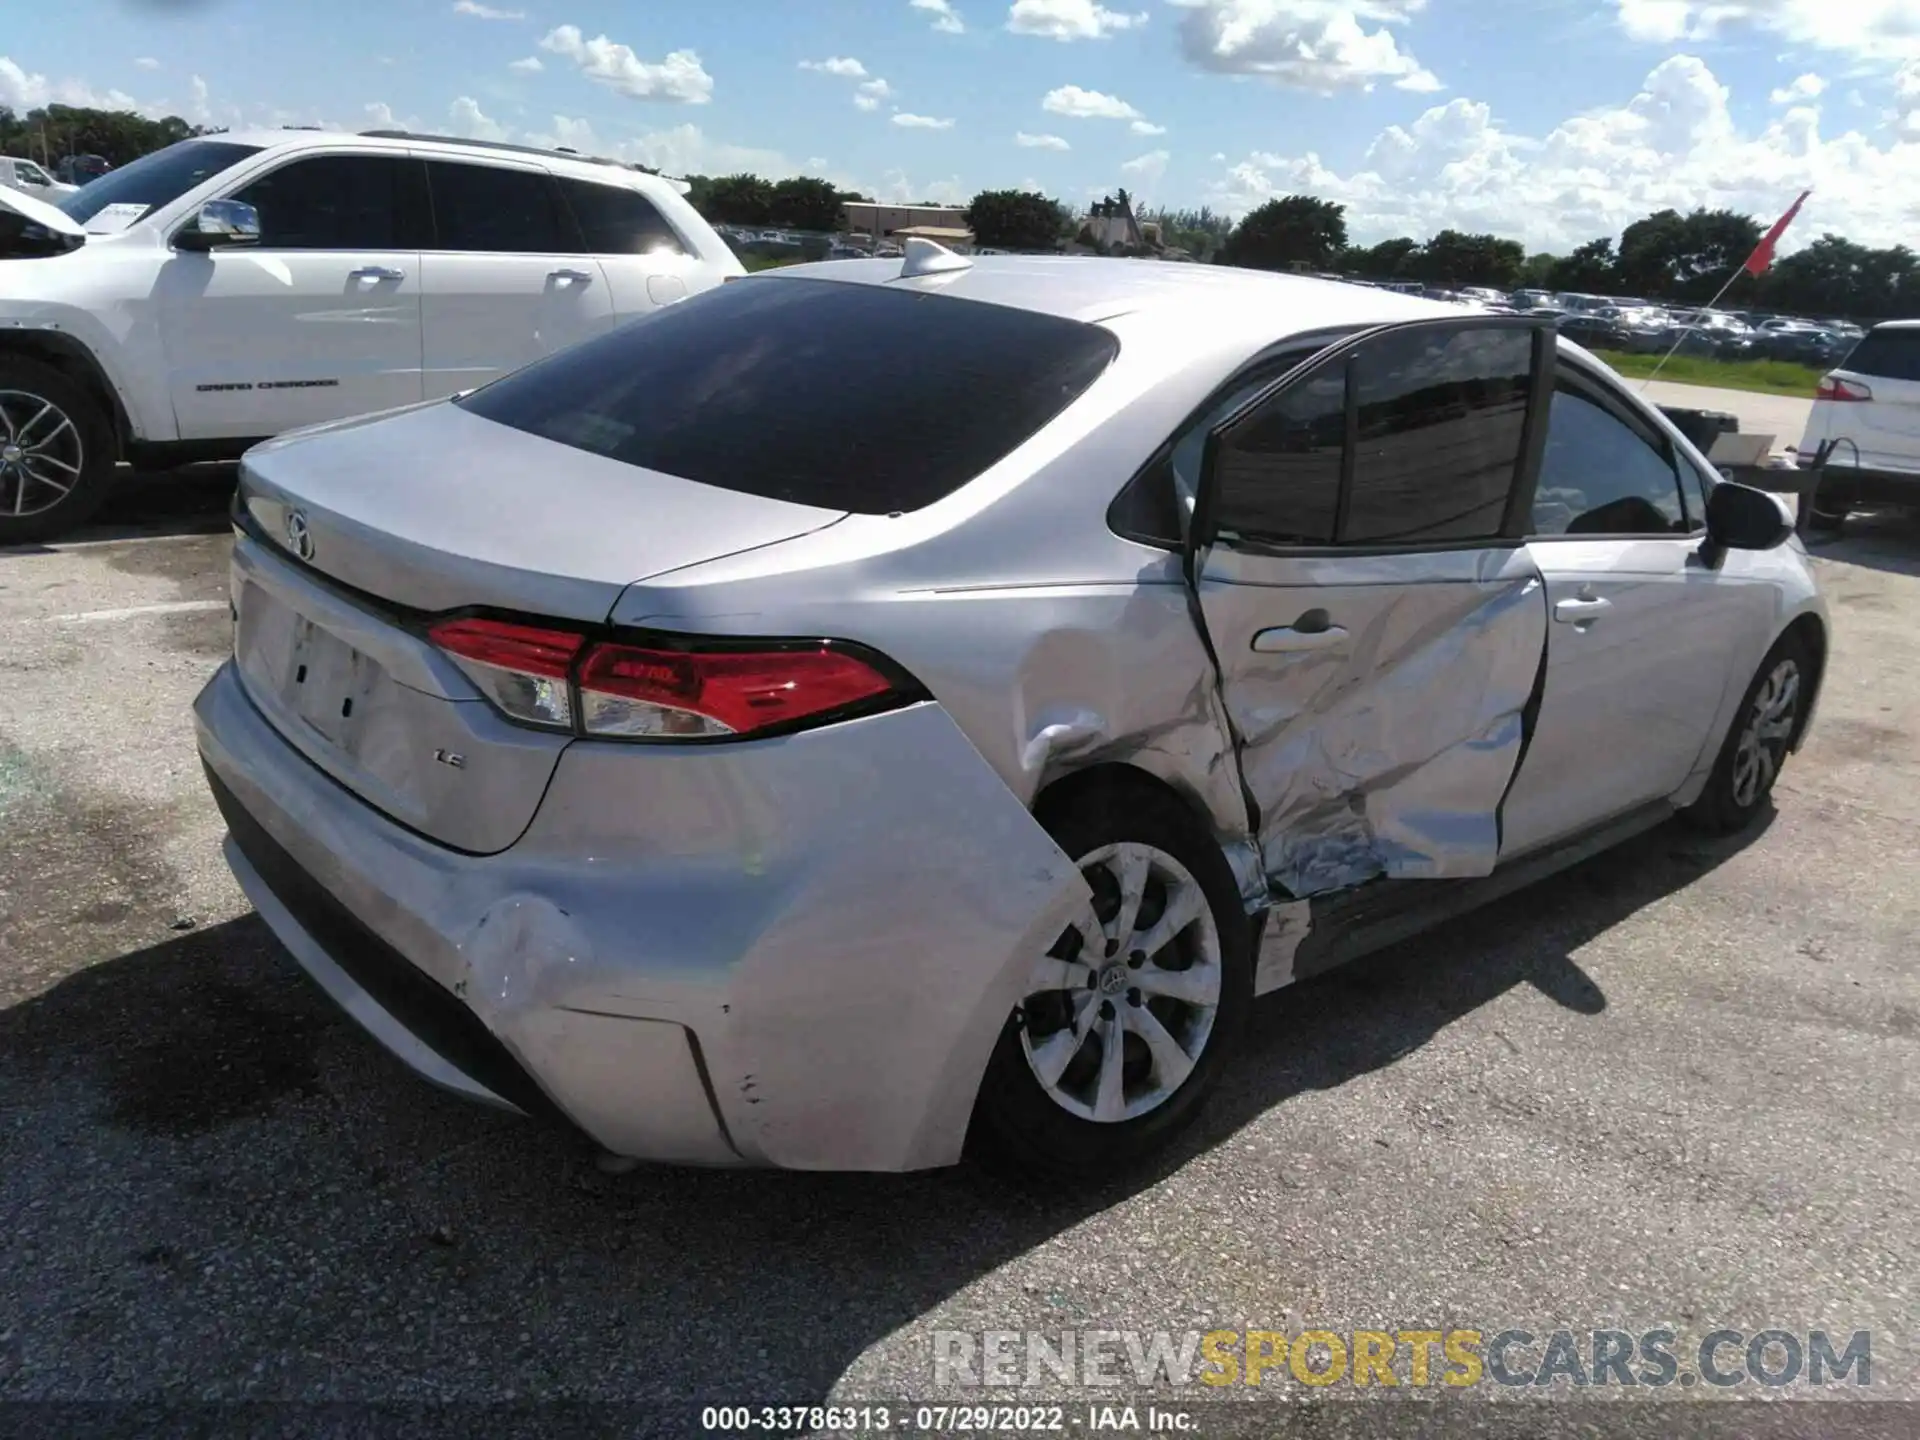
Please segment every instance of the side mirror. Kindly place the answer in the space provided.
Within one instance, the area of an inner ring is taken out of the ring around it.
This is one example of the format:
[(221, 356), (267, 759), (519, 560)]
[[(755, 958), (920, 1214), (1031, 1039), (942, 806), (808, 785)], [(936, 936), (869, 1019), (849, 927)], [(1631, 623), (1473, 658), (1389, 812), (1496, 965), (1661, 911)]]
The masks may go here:
[(1717, 549), (1764, 551), (1783, 545), (1794, 534), (1794, 517), (1784, 501), (1772, 493), (1742, 484), (1723, 482), (1714, 486), (1707, 500), (1705, 520), (1708, 543)]
[(260, 221), (257, 210), (252, 205), (232, 200), (211, 200), (202, 205), (192, 220), (174, 235), (174, 244), (178, 249), (198, 251), (259, 243)]

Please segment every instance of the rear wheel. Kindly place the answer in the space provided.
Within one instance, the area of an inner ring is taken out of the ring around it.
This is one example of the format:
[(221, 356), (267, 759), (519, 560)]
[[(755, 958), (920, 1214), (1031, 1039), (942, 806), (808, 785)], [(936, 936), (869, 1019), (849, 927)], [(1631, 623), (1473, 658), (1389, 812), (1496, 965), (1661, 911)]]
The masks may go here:
[(113, 428), (101, 406), (81, 387), (59, 371), (28, 359), (0, 359), (0, 545), (38, 540), (71, 530), (96, 512), (110, 489), (115, 461)]
[(1251, 1003), (1251, 933), (1230, 868), (1206, 830), (1172, 798), (1143, 786), (1088, 791), (1047, 822), (1050, 833), (1077, 862), (1093, 893), (1091, 903), (1035, 961), (1025, 997), (1008, 1021), (988, 1068), (976, 1110), (976, 1134), (992, 1154), (1023, 1171), (1059, 1178), (1088, 1178), (1132, 1164), (1165, 1145), (1192, 1121), (1239, 1034)]
[(1699, 800), (1683, 813), (1688, 822), (1710, 833), (1733, 834), (1751, 825), (1766, 805), (1811, 696), (1812, 669), (1808, 647), (1798, 637), (1783, 636), (1763, 662), (1743, 698), (1710, 779)]

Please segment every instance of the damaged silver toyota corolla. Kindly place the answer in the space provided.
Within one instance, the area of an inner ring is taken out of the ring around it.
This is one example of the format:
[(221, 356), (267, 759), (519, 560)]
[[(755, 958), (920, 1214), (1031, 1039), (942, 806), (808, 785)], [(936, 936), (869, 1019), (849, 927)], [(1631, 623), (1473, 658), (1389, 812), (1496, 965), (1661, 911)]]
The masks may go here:
[(1305, 278), (1143, 262), (957, 257), (916, 244), (906, 258), (797, 267), (715, 289), (457, 399), (281, 438), (249, 454), (236, 503), (234, 655), (197, 700), (199, 740), (241, 885), (304, 969), (379, 1040), (427, 1078), (469, 1096), (564, 1119), (613, 1154), (685, 1163), (894, 1170), (952, 1163), (970, 1138), (1041, 1171), (1098, 1172), (1166, 1143), (1220, 1079), (1253, 1000), (1682, 812), (1719, 831), (1747, 824), (1806, 729), (1827, 653), (1825, 614), (1783, 503), (1731, 484), (1605, 368), (1536, 324)]

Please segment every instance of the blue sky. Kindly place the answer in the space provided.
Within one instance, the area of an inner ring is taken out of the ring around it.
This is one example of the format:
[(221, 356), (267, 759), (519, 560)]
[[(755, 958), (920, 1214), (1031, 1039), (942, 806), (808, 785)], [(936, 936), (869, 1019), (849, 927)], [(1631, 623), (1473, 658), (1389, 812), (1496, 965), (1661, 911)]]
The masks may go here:
[(1032, 184), (1077, 205), (1118, 184), (1151, 201), (1242, 211), (1273, 195), (1303, 190), (1343, 201), (1357, 240), (1457, 226), (1513, 233), (1537, 248), (1565, 249), (1664, 205), (1729, 204), (1771, 219), (1807, 184), (1816, 188), (1796, 241), (1831, 228), (1874, 243), (1920, 242), (1920, 0), (1115, 0), (692, 0), (399, 0), (269, 4), (262, 0), (66, 0), (13, 15), (0, 42), (0, 104), (103, 101), (220, 124), (319, 123), (355, 128), (381, 123), (590, 149), (683, 171), (816, 172), (887, 198), (961, 200), (982, 187)]

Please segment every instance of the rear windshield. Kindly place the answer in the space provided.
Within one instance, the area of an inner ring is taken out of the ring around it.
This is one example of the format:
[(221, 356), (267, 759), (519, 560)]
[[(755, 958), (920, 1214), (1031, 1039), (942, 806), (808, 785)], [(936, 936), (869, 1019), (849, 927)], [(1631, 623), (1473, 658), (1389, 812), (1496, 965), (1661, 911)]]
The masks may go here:
[(130, 225), (157, 206), (164, 206), (245, 157), (258, 153), (260, 147), (224, 141), (188, 140), (144, 156), (117, 170), (111, 170), (57, 201), (58, 207), (83, 226), (109, 205), (126, 206)]
[(519, 371), (457, 402), (477, 415), (591, 453), (727, 489), (808, 505), (874, 515), (916, 510), (954, 492), (1016, 448), (1084, 392), (1113, 359), (1118, 341), (1103, 328), (1025, 310), (868, 284), (770, 277), (724, 284)]
[(1861, 374), (1908, 381), (1920, 381), (1920, 329), (1908, 330), (1878, 330), (1868, 333), (1837, 368)]

